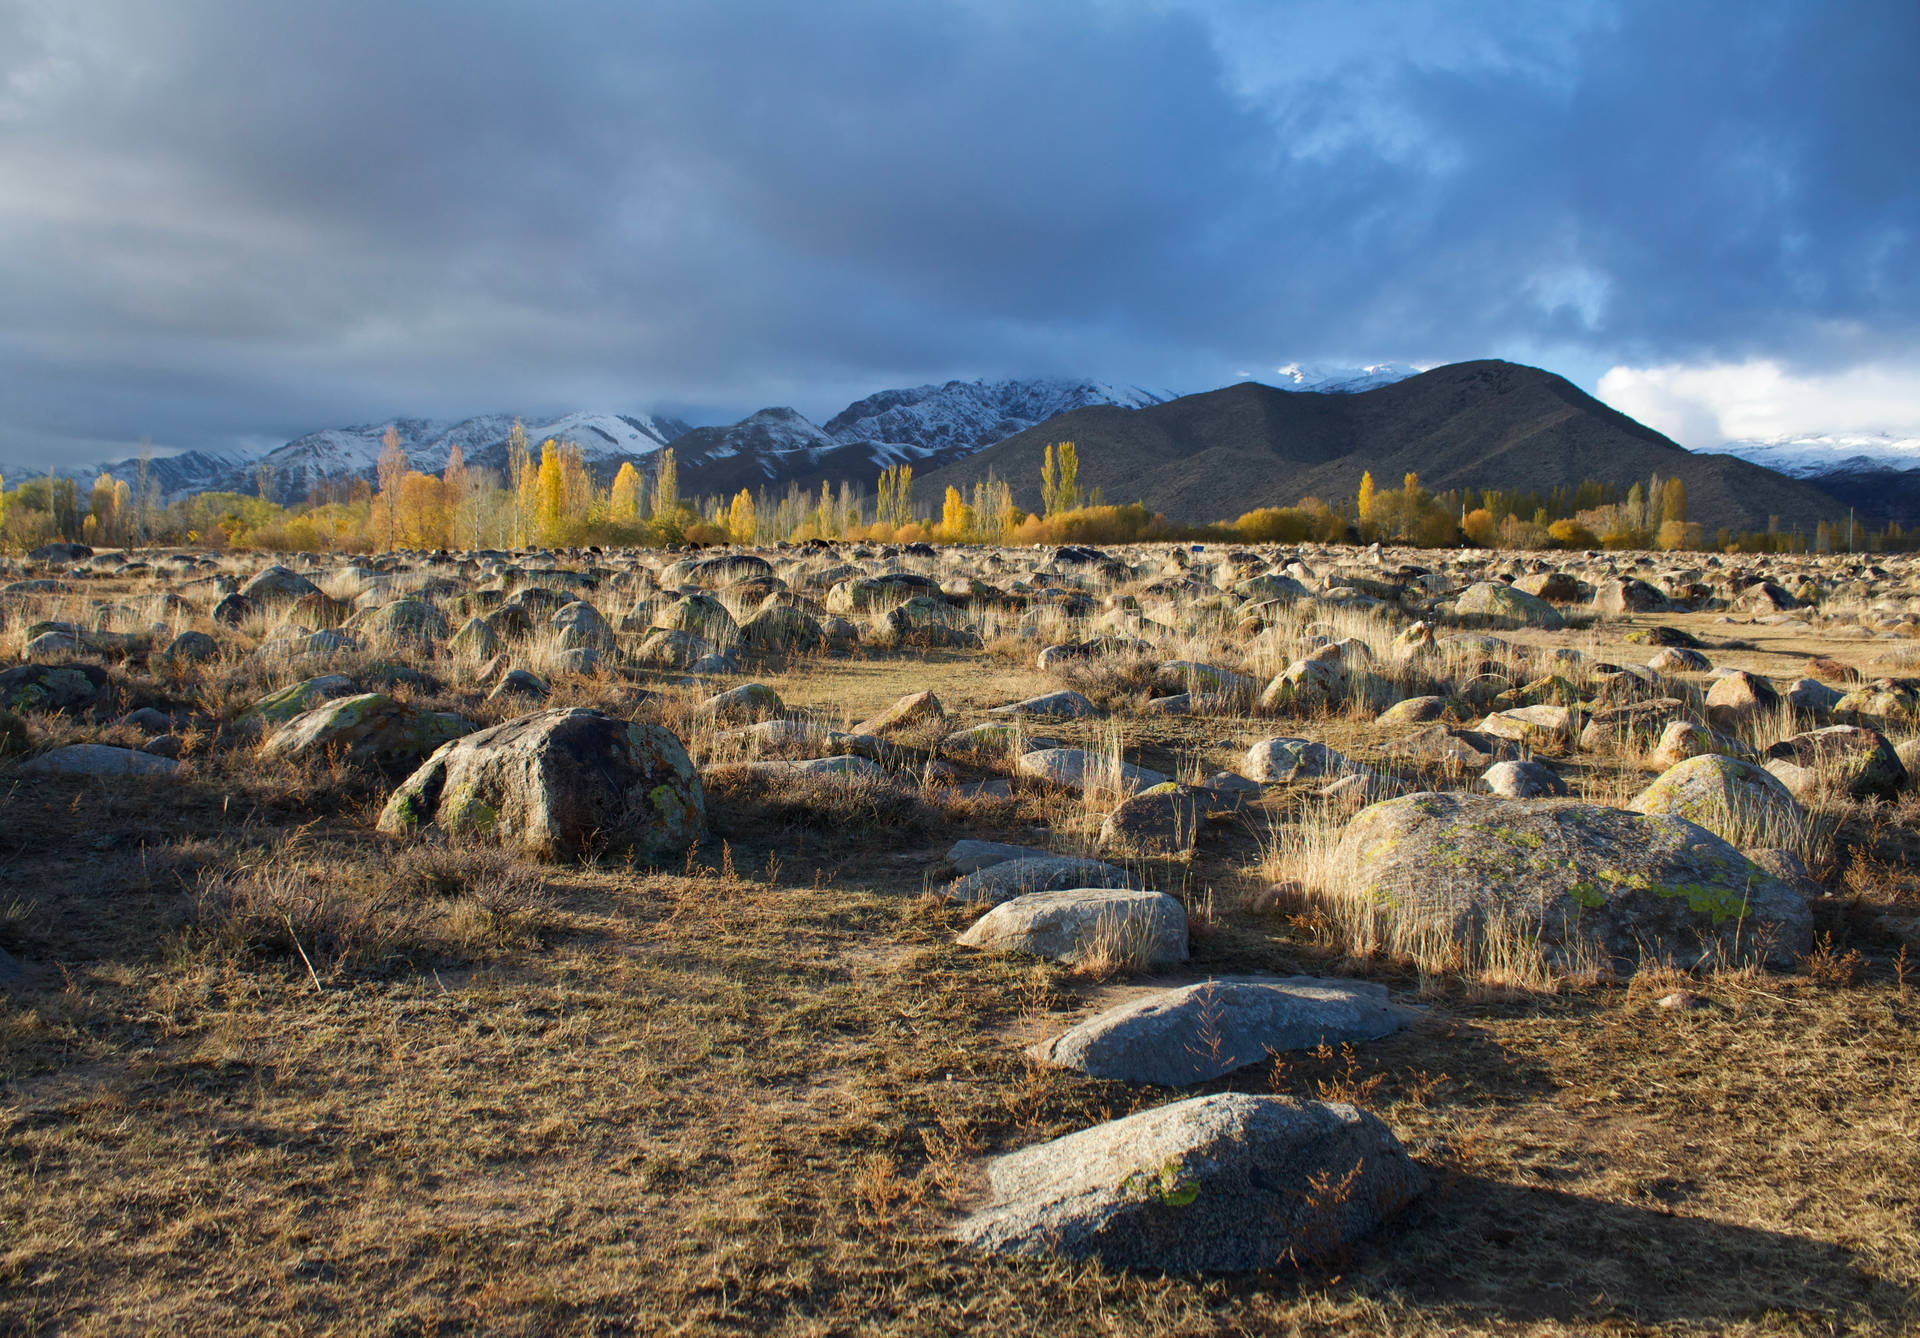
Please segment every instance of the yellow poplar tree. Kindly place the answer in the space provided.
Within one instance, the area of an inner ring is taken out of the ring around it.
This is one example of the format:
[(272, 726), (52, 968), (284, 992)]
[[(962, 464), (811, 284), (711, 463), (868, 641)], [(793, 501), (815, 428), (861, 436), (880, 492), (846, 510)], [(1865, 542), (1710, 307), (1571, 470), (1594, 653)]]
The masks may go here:
[(440, 548), (446, 544), (447, 520), (445, 504), (445, 486), (442, 480), (421, 472), (409, 472), (398, 484), (395, 508), (399, 540), (409, 548)]
[(727, 520), (727, 528), (734, 543), (748, 546), (754, 542), (756, 531), (756, 510), (754, 501), (749, 491), (743, 488), (733, 497)]
[(1376, 490), (1370, 471), (1364, 473), (1359, 489), (1357, 505), (1359, 519), (1363, 522), (1371, 520), (1375, 504)]
[(641, 488), (642, 484), (640, 475), (630, 460), (622, 463), (611, 485), (609, 501), (609, 515), (616, 524), (635, 524), (639, 521)]
[(1664, 484), (1662, 502), (1662, 522), (1685, 522), (1687, 518), (1687, 499), (1685, 485), (1679, 477), (1673, 477)]
[(972, 527), (971, 510), (963, 500), (957, 487), (950, 485), (946, 489), (943, 505), (941, 528), (943, 536), (948, 542), (961, 542)]
[(96, 479), (92, 487), (89, 506), (90, 517), (96, 524), (96, 536), (103, 541), (111, 541), (116, 531), (117, 507), (115, 480), (104, 470)]
[(562, 442), (559, 453), (562, 481), (562, 495), (561, 510), (564, 528), (571, 531), (590, 522), (595, 494), (591, 472), (578, 445), (571, 442)]
[(1051, 515), (1055, 511), (1057, 494), (1057, 478), (1053, 444), (1049, 443), (1045, 448), (1042, 471), (1042, 515)]
[(1077, 451), (1074, 441), (1059, 442), (1057, 457), (1059, 473), (1057, 511), (1063, 512), (1079, 509), (1082, 500), (1077, 481)]
[(658, 454), (652, 502), (651, 516), (655, 519), (666, 519), (672, 517), (679, 507), (676, 456), (672, 446), (662, 447)]
[(549, 546), (557, 545), (566, 519), (566, 490), (560, 450), (553, 438), (543, 442), (541, 461), (536, 477), (535, 513), (538, 532), (542, 543)]

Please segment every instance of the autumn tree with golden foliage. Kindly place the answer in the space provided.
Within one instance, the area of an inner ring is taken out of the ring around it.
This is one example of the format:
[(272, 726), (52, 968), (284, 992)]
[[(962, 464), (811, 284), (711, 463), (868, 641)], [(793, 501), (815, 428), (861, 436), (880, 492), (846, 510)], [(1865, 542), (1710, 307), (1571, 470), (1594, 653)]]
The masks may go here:
[(611, 485), (609, 500), (609, 516), (614, 523), (620, 525), (634, 525), (639, 523), (642, 482), (640, 474), (631, 461), (623, 461)]

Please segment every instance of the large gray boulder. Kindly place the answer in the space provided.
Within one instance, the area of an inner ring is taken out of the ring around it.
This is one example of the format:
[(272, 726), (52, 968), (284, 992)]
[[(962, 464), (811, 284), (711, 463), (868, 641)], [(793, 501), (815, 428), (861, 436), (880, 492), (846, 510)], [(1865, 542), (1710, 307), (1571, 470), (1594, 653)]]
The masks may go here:
[(1250, 747), (1242, 760), (1241, 773), (1248, 779), (1261, 784), (1273, 784), (1347, 774), (1353, 765), (1340, 753), (1320, 743), (1301, 738), (1279, 737), (1260, 741)]
[(1884, 678), (1854, 688), (1834, 705), (1833, 712), (1838, 719), (1883, 729), (1910, 731), (1920, 724), (1920, 680)]
[(1213, 798), (1210, 793), (1197, 787), (1168, 782), (1124, 799), (1104, 821), (1099, 838), (1100, 848), (1104, 853), (1145, 857), (1182, 855), (1193, 851)]
[(431, 649), (446, 642), (451, 631), (446, 616), (431, 604), (421, 599), (407, 598), (396, 600), (371, 610), (362, 610), (347, 621), (346, 630), (358, 633), (372, 643), (394, 648)]
[(1711, 754), (1739, 757), (1749, 753), (1747, 746), (1739, 740), (1713, 729), (1685, 720), (1676, 720), (1667, 725), (1647, 757), (1655, 764), (1669, 768), (1690, 758)]
[(1391, 939), (1411, 948), (1423, 943), (1452, 945), (1469, 954), (1488, 953), (1495, 944), (1533, 943), (1550, 961), (1577, 962), (1599, 955), (1604, 963), (1629, 964), (1645, 956), (1686, 965), (1718, 960), (1748, 961), (1757, 953), (1774, 965), (1792, 965), (1811, 945), (1811, 916), (1803, 899), (1707, 830), (1675, 815), (1637, 813), (1569, 800), (1508, 800), (1457, 794), (1421, 793), (1373, 805), (1351, 820), (1330, 861), (1343, 880), (1339, 891), (1357, 904), (1378, 908)]
[(685, 633), (717, 646), (731, 645), (738, 638), (739, 628), (732, 614), (719, 599), (710, 594), (700, 593), (684, 597), (664, 607), (655, 617), (653, 626), (658, 629)]
[(330, 674), (306, 679), (276, 690), (257, 700), (245, 709), (238, 718), (242, 721), (253, 721), (269, 725), (279, 724), (313, 708), (322, 702), (354, 694), (358, 690), (354, 680), (344, 675)]
[(929, 595), (916, 595), (898, 606), (878, 615), (873, 623), (875, 634), (883, 643), (924, 648), (971, 649), (981, 646), (982, 638), (960, 611), (940, 597)]
[(1809, 800), (1828, 794), (1859, 800), (1878, 798), (1893, 799), (1908, 782), (1908, 772), (1894, 748), (1884, 736), (1875, 730), (1853, 725), (1838, 725), (1794, 735), (1773, 745), (1765, 753), (1764, 768), (1796, 796)]
[(545, 710), (471, 734), (442, 747), (392, 795), (379, 820), (380, 831), (398, 835), (434, 826), (457, 838), (491, 840), (543, 859), (571, 859), (599, 848), (635, 859), (678, 856), (706, 833), (706, 798), (698, 776), (680, 741), (661, 727), (615, 719), (585, 708)]
[(1781, 700), (1779, 693), (1768, 679), (1746, 671), (1731, 671), (1716, 681), (1706, 696), (1706, 711), (1709, 724), (1718, 730), (1731, 731), (1760, 715), (1777, 710)]
[(1385, 986), (1354, 980), (1298, 976), (1283, 978), (1226, 978), (1160, 991), (1110, 1009), (1027, 1051), (1040, 1062), (1078, 1070), (1096, 1078), (1176, 1086), (1206, 1081), (1235, 1070), (1264, 1062), (1272, 1054), (1376, 1039), (1388, 1035), (1418, 1015), (1417, 1011), (1390, 1003)]
[(616, 644), (613, 630), (596, 607), (585, 601), (574, 601), (556, 610), (549, 622), (559, 650), (589, 649), (610, 652)]
[(321, 594), (320, 590), (312, 582), (283, 565), (276, 564), (265, 569), (242, 586), (239, 593), (249, 600), (261, 603), (281, 601), (291, 602), (304, 596)]
[(1565, 624), (1562, 616), (1550, 603), (1510, 586), (1495, 582), (1481, 582), (1470, 586), (1459, 595), (1454, 604), (1457, 614), (1487, 619), (1504, 625), (1531, 626), (1549, 629), (1560, 629)]
[(98, 666), (87, 664), (40, 664), (28, 663), (0, 672), (0, 709), (26, 713), (78, 711), (98, 704), (108, 696), (109, 680), (106, 671)]
[(988, 1167), (991, 1200), (955, 1227), (958, 1239), (981, 1250), (1017, 1256), (1099, 1260), (1110, 1266), (1172, 1272), (1249, 1270), (1301, 1264), (1349, 1246), (1374, 1231), (1423, 1191), (1424, 1176), (1381, 1120), (1349, 1105), (1229, 1092), (1200, 1097), (1142, 1112), (997, 1158)]
[(1181, 903), (1163, 893), (1130, 889), (1078, 888), (1026, 894), (997, 905), (957, 938), (960, 945), (1004, 952), (1021, 952), (1070, 964), (1099, 959), (1148, 968), (1184, 962), (1188, 953), (1187, 917)]
[(1775, 844), (1797, 828), (1804, 821), (1804, 811), (1777, 777), (1753, 763), (1721, 754), (1701, 754), (1672, 766), (1636, 795), (1627, 807), (1638, 813), (1674, 815), (1716, 831), (1738, 829), (1766, 840), (1745, 840), (1743, 844)]
[(350, 763), (389, 767), (413, 767), (445, 743), (475, 729), (473, 723), (453, 713), (423, 711), (383, 693), (368, 693), (329, 700), (284, 722), (268, 738), (262, 750), (268, 756), (298, 758), (337, 755)]
[(941, 728), (946, 718), (944, 708), (932, 691), (919, 691), (901, 698), (880, 713), (853, 726), (851, 733), (882, 737), (925, 732)]
[(761, 654), (780, 654), (823, 649), (828, 639), (820, 621), (805, 609), (785, 604), (774, 604), (761, 608), (746, 619), (739, 629), (740, 644), (748, 651)]
[(1332, 711), (1346, 700), (1352, 688), (1352, 676), (1345, 661), (1337, 658), (1310, 658), (1294, 663), (1270, 681), (1260, 695), (1258, 705), (1262, 713), (1308, 715)]

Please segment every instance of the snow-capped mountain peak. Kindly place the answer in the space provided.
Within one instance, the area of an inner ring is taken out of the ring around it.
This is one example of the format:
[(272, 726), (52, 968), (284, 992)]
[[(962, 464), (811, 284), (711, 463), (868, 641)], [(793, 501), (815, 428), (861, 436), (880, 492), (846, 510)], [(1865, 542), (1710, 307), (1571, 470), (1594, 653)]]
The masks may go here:
[(1394, 383), (1417, 374), (1423, 369), (1406, 363), (1383, 362), (1353, 367), (1290, 363), (1276, 368), (1280, 388), (1288, 390), (1336, 394), (1358, 393)]
[(775, 459), (811, 452), (816, 454), (836, 448), (839, 443), (794, 408), (780, 406), (761, 410), (730, 426), (698, 428), (687, 432), (673, 443), (683, 469), (746, 455), (763, 458), (769, 477), (776, 472)]
[(1099, 404), (1136, 409), (1167, 401), (1171, 394), (1071, 377), (961, 381), (884, 391), (856, 402), (825, 424), (825, 431), (843, 445), (863, 444), (886, 458), (916, 460), (960, 456), (988, 446), (1062, 413)]

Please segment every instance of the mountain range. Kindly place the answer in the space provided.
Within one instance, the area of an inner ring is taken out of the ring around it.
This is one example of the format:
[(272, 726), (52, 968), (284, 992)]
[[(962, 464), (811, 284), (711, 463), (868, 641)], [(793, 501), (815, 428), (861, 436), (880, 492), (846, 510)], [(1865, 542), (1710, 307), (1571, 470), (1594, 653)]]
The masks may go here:
[[(1857, 505), (1863, 522), (1909, 521), (1920, 507), (1920, 442), (1855, 434), (1730, 444), (1716, 452), (1691, 453), (1549, 373), (1501, 362), (1472, 362), (1424, 371), (1398, 362), (1339, 368), (1294, 364), (1277, 368), (1275, 387), (1252, 382), (1188, 396), (1085, 379), (1050, 378), (956, 381), (878, 392), (818, 424), (789, 406), (764, 409), (730, 425), (695, 427), (665, 414), (580, 413), (523, 419), (535, 453), (545, 438), (573, 441), (603, 479), (628, 460), (649, 473), (662, 446), (674, 445), (683, 496), (852, 482), (865, 488), (890, 464), (914, 464), (922, 503), (935, 502), (946, 483), (967, 484), (991, 472), (1011, 482), (1022, 505), (1037, 506), (1039, 457), (1048, 441), (1073, 440), (1080, 446), (1082, 487), (1100, 486), (1111, 501), (1141, 500), (1177, 520), (1210, 519), (1311, 496), (1351, 496), (1363, 470), (1392, 481), (1411, 469), (1431, 488), (1495, 486), (1544, 489), (1595, 477), (1624, 483), (1655, 471), (1687, 480), (1696, 520), (1739, 528), (1762, 528), (1772, 516), (1799, 527)], [(439, 472), (457, 443), (469, 465), (504, 470), (511, 414), (488, 414), (457, 421), (415, 418), (313, 432), (265, 452), (192, 451), (150, 460), (152, 475), (165, 498), (212, 490), (256, 492), (285, 503), (314, 496), (318, 485), (372, 477), (386, 428), (395, 429), (414, 469)], [(139, 465), (130, 459), (104, 468), (131, 481)], [(90, 478), (97, 466), (69, 471)]]
[(1845, 515), (1845, 508), (1810, 482), (1787, 477), (1731, 455), (1693, 453), (1549, 372), (1500, 361), (1476, 361), (1441, 367), (1352, 394), (1292, 391), (1250, 382), (1135, 410), (1092, 406), (1057, 417), (926, 476), (920, 484), (934, 497), (950, 484), (965, 489), (989, 474), (1012, 483), (1016, 504), (1037, 508), (1041, 467), (1046, 444), (1069, 439), (1076, 444), (1081, 489), (1101, 488), (1109, 502), (1140, 501), (1178, 521), (1232, 517), (1256, 507), (1293, 505), (1309, 495), (1330, 501), (1353, 496), (1369, 470), (1379, 486), (1394, 487), (1411, 471), (1431, 490), (1502, 488), (1543, 492), (1593, 479), (1625, 485), (1659, 474), (1686, 483), (1690, 517), (1709, 528), (1764, 529), (1775, 516), (1789, 530)]

